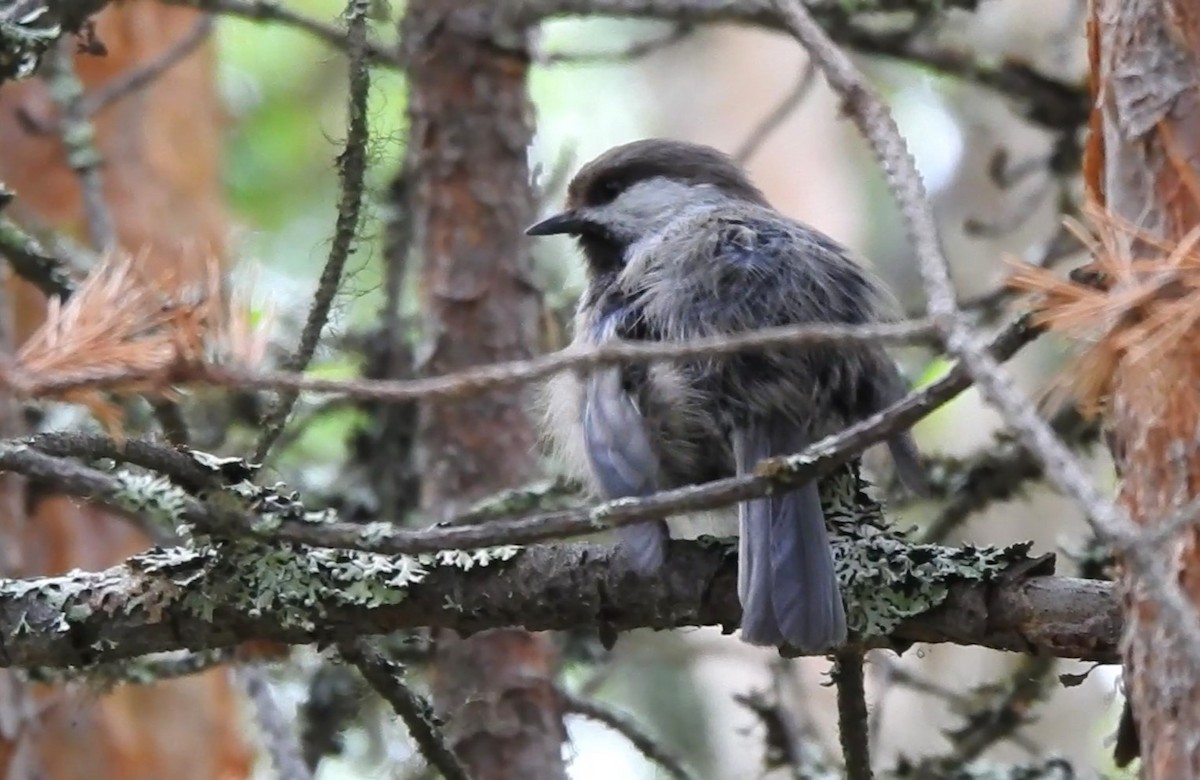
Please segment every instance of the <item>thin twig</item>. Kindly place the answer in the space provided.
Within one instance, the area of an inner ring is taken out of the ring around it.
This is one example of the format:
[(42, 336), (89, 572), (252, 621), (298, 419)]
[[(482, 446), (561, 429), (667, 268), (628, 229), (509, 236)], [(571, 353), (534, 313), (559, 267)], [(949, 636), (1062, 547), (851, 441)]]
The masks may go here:
[[(921, 538), (925, 543), (942, 543), (970, 517), (997, 502), (1013, 498), (1029, 482), (1042, 479), (1044, 475), (1041, 463), (1023, 446), (1009, 435), (1003, 434), (977, 454), (963, 461), (950, 461), (937, 468), (927, 468), (934, 496), (947, 499), (935, 518), (928, 524)], [(1074, 446), (1088, 446), (1099, 437), (1099, 426), (1095, 421), (1085, 420), (1074, 406), (1068, 406), (1055, 415), (1051, 423), (1055, 431)]]
[(628, 714), (594, 699), (583, 698), (559, 687), (558, 694), (564, 712), (580, 715), (603, 724), (624, 736), (646, 759), (659, 766), (671, 777), (681, 780), (691, 780), (696, 777), (668, 748), (643, 730), (641, 726)]
[[(541, 379), (568, 369), (583, 370), (638, 361), (670, 360), (679, 361), (697, 357), (712, 357), (780, 346), (797, 346), (836, 341), (864, 341), (913, 344), (934, 341), (932, 324), (925, 319), (864, 325), (807, 324), (766, 328), (750, 332), (677, 342), (607, 342), (601, 346), (570, 347), (538, 358), (495, 363), (444, 375), (413, 380), (325, 379), (287, 371), (261, 372), (235, 367), (207, 365), (182, 366), (170, 379), (174, 385), (204, 384), (263, 390), (284, 390), (336, 394), (349, 398), (394, 403), (435, 398), (462, 398), (521, 383)], [(114, 367), (107, 376), (97, 369), (89, 372), (86, 378), (75, 375), (45, 377), (8, 375), (8, 382), (26, 395), (60, 394), (78, 388), (105, 389), (147, 378), (123, 367)]]
[[(349, 50), (353, 45), (346, 29), (304, 15), (271, 0), (162, 0), (167, 4), (198, 8), (214, 13), (224, 14), (262, 23), (273, 23), (303, 31), (338, 49)], [(368, 62), (374, 65), (381, 65), (398, 68), (404, 65), (397, 49), (367, 40), (363, 50)]]
[[(1032, 261), (1033, 265), (1044, 268), (1052, 268), (1068, 258), (1078, 255), (1084, 248), (1078, 238), (1061, 223), (1054, 235), (1048, 240), (1037, 258)], [(1008, 283), (1001, 283), (990, 291), (961, 300), (961, 309), (981, 315), (984, 323), (992, 319), (1003, 310), (1004, 304), (1016, 297), (1017, 293)], [(1071, 208), (1065, 213), (1071, 213), (1075, 210)]]
[[(337, 160), (341, 190), (332, 245), (296, 351), (285, 367), (291, 372), (303, 372), (311, 361), (330, 313), (334, 299), (340, 287), (345, 265), (354, 251), (364, 191), (364, 179), (367, 161), (367, 144), (369, 140), (368, 109), (370, 74), (366, 63), (367, 19), (369, 0), (350, 0), (346, 11), (349, 48), (349, 75), (348, 126), (345, 148)], [(284, 391), (262, 422), (263, 431), (255, 449), (254, 461), (262, 462), (282, 431), (298, 396), (298, 391), (289, 389)]]
[[(882, 722), (881, 716), (886, 695), (893, 686), (900, 686), (946, 702), (951, 711), (965, 714), (968, 723), (977, 723), (979, 717), (969, 714), (979, 709), (979, 702), (963, 692), (952, 688), (934, 679), (923, 676), (909, 670), (887, 657), (887, 651), (877, 651), (871, 665), (881, 670), (883, 679), (875, 694), (871, 716), (871, 735), (873, 745), (877, 736), (878, 725)], [(1038, 752), (1038, 745), (1030, 738), (1012, 729), (1008, 734), (997, 734), (994, 741), (1007, 739), (1031, 755)]]
[[(967, 374), (957, 367), (943, 377), (884, 410), (818, 442), (797, 455), (769, 459), (760, 463), (756, 473), (670, 490), (637, 499), (622, 499), (579, 508), (470, 525), (456, 525), (452, 519), (446, 526), (417, 531), (390, 524), (312, 523), (290, 519), (267, 529), (246, 513), (219, 511), (193, 499), (185, 500), (182, 512), (185, 520), (206, 531), (274, 541), (286, 540), (316, 546), (396, 554), (410, 554), (536, 542), (553, 538), (590, 534), (606, 528), (724, 506), (771, 492), (791, 488), (821, 476), (897, 430), (907, 428), (971, 385)], [(18, 441), (0, 444), (0, 471), (12, 471), (41, 479), (66, 493), (93, 498), (120, 506), (125, 487), (115, 477), (69, 461), (44, 455)], [(999, 334), (990, 346), (997, 356), (1005, 360), (1034, 338), (1034, 333), (1020, 321)]]
[(306, 763), (315, 773), (324, 757), (340, 755), (344, 749), (343, 735), (360, 715), (368, 689), (360, 673), (348, 666), (323, 660), (308, 682), (306, 699), (298, 710), (299, 734)]
[(24, 670), (25, 676), (32, 681), (44, 683), (61, 683), (78, 679), (82, 679), (93, 685), (101, 684), (106, 686), (115, 684), (148, 685), (167, 680), (199, 674), (229, 662), (235, 657), (235, 652), (228, 648), (216, 648), (162, 658), (141, 658), (115, 662), (94, 664), (86, 667), (31, 667)]
[(858, 52), (916, 64), (955, 78), (987, 88), (1024, 105), (1023, 117), (1029, 121), (1052, 130), (1074, 132), (1086, 123), (1090, 106), (1087, 90), (1082, 83), (1066, 83), (1042, 75), (1028, 65), (1010, 60), (996, 66), (983, 61), (971, 52), (924, 44), (915, 39), (914, 31), (880, 32), (851, 24), (834, 24), (830, 31), (841, 44)]
[(67, 162), (79, 179), (89, 238), (95, 250), (102, 252), (112, 251), (116, 244), (116, 234), (113, 221), (104, 197), (103, 179), (100, 172), (102, 157), (96, 146), (95, 130), (88, 118), (83, 86), (75, 72), (71, 43), (65, 40), (59, 42), (48, 54), (44, 62), (43, 73), (50, 94), (59, 108), (61, 116), (57, 128), (67, 154)]
[(9, 219), (0, 217), (0, 254), (6, 258), (18, 275), (38, 288), (48, 297), (68, 298), (76, 286), (69, 272), (69, 266), (59, 258), (46, 251), (38, 240), (21, 229)]
[[(807, 710), (802, 708), (796, 713), (787, 701), (798, 703), (806, 700), (797, 678), (791, 672), (794, 659), (776, 658), (771, 663), (771, 692), (754, 691), (748, 694), (735, 695), (734, 700), (751, 711), (761, 722), (765, 730), (765, 768), (769, 770), (779, 766), (786, 766), (795, 780), (808, 780), (815, 776), (825, 776), (833, 772), (829, 754)], [(785, 686), (791, 689), (785, 697)]]
[[(945, 755), (923, 759), (913, 769), (911, 776), (917, 778), (940, 778), (957, 776), (965, 766), (974, 761), (995, 744), (1007, 739), (1022, 744), (1018, 729), (1029, 722), (1029, 714), (1036, 704), (1047, 696), (1054, 678), (1055, 658), (1044, 655), (1034, 655), (1023, 659), (1001, 686), (989, 685), (975, 692), (973, 696), (959, 696), (966, 701), (959, 708), (965, 722), (960, 728), (946, 733), (953, 747)], [(1026, 741), (1023, 745), (1033, 753), (1037, 748)]]
[[(186, 489), (194, 492), (220, 485), (222, 481), (219, 472), (204, 467), (198, 459), (184, 450), (147, 440), (127, 439), (119, 443), (107, 436), (77, 432), (50, 432), (1, 443), (0, 446), (27, 445), (45, 454), (61, 458), (77, 458), (87, 461), (109, 459), (121, 463), (129, 463), (167, 476)], [(214, 458), (204, 453), (198, 453), (199, 458)]]
[(404, 722), (415, 744), (431, 766), (437, 769), (445, 780), (469, 780), (469, 775), (452, 751), (441, 731), (440, 725), (428, 701), (416, 693), (403, 681), (404, 671), (402, 666), (394, 662), (370, 640), (358, 640), (338, 647), (341, 657), (356, 667), (371, 686), (389, 703)]
[(677, 44), (694, 34), (697, 28), (692, 25), (680, 23), (675, 25), (670, 32), (664, 35), (646, 40), (637, 41), (623, 48), (609, 51), (550, 52), (537, 56), (536, 63), (547, 66), (616, 63), (626, 63), (638, 60)]
[(237, 684), (243, 688), (253, 703), (257, 720), (268, 752), (280, 780), (312, 780), (313, 775), (303, 757), (303, 751), (293, 725), (287, 721), (274, 698), (263, 670), (253, 665), (232, 667), (231, 672)]
[(848, 780), (871, 780), (873, 776), (871, 767), (868, 725), (869, 721), (864, 682), (864, 654), (862, 648), (850, 647), (835, 653), (835, 664), (831, 674), (837, 690), (839, 736)]
[(198, 48), (209, 36), (214, 26), (214, 18), (206, 14), (197, 20), (191, 29), (179, 40), (151, 61), (118, 76), (83, 98), (80, 110), (84, 116), (92, 116), (117, 101), (148, 86)]
[(1004, 739), (1013, 737), (1019, 728), (1028, 722), (1029, 714), (1037, 702), (1045, 698), (1056, 678), (1053, 673), (1058, 660), (1048, 655), (1033, 655), (1025, 658), (1014, 670), (1001, 695), (994, 697), (983, 706), (975, 706), (965, 713), (966, 722), (963, 728), (949, 734), (955, 747), (954, 757), (960, 767), (979, 757), (991, 746)]
[(768, 138), (798, 109), (810, 92), (816, 80), (817, 69), (814, 62), (808, 60), (795, 85), (784, 97), (755, 127), (733, 156), (736, 161), (744, 165), (757, 153)]

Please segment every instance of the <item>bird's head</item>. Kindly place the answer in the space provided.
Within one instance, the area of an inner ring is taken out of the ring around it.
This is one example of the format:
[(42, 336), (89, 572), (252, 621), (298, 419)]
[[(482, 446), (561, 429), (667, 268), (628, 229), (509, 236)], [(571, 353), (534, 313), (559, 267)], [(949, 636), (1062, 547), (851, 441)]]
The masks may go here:
[(531, 236), (566, 234), (578, 237), (593, 266), (604, 256), (618, 261), (628, 246), (661, 230), (684, 211), (693, 208), (735, 201), (766, 205), (765, 199), (738, 164), (725, 154), (708, 146), (666, 139), (644, 139), (612, 148), (582, 167), (569, 184), (565, 210), (533, 225), (525, 232)]

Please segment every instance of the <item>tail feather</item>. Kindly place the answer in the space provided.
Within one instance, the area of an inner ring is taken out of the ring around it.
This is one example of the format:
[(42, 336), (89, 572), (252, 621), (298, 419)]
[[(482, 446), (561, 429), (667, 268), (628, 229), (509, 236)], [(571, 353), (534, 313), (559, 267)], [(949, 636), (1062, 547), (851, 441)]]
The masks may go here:
[[(742, 638), (750, 644), (776, 646), (786, 643), (805, 653), (818, 653), (843, 643), (847, 635), (846, 618), (816, 482), (811, 482), (794, 491), (744, 502), (739, 508), (741, 540), (739, 550), (739, 595), (743, 609)], [(792, 422), (773, 420), (753, 422), (734, 433), (734, 446), (738, 473), (746, 473), (762, 458), (801, 449), (809, 442)]]
[(772, 565), (770, 502), (765, 499), (742, 502), (739, 506), (738, 596), (743, 608), (741, 627), (743, 639), (751, 644), (776, 645), (782, 644), (783, 638), (776, 618), (772, 593), (773, 585), (769, 570)]
[(618, 532), (624, 558), (635, 573), (644, 576), (652, 574), (659, 570), (665, 561), (666, 545), (669, 538), (668, 525), (662, 521), (647, 521), (619, 527)]

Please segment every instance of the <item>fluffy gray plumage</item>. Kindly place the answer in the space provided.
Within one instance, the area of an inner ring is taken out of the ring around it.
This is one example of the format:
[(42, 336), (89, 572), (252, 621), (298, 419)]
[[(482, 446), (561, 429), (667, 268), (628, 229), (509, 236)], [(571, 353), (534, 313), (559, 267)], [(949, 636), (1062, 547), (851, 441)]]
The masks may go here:
[[(713, 148), (653, 138), (614, 148), (585, 166), (570, 183), (567, 210), (528, 229), (531, 235), (566, 233), (576, 236), (587, 260), (588, 284), (576, 311), (575, 343), (597, 344), (609, 339), (678, 341), (796, 323), (867, 323), (885, 318), (888, 308), (881, 284), (827, 236), (774, 210), (737, 165)], [(762, 458), (794, 452), (898, 400), (907, 388), (894, 363), (877, 344), (849, 343), (808, 345), (678, 363), (605, 369), (583, 379), (562, 373), (547, 385), (547, 431), (565, 460), (601, 494), (610, 498), (637, 496), (750, 471)], [(739, 596), (743, 607), (742, 638), (753, 645), (788, 645), (812, 654), (844, 643), (847, 624), (815, 482), (794, 491), (740, 504)], [(651, 574), (664, 560), (667, 524), (655, 522), (622, 528), (622, 543), (635, 570)], [(916, 490), (924, 485), (919, 455), (909, 433), (888, 440), (901, 478)]]

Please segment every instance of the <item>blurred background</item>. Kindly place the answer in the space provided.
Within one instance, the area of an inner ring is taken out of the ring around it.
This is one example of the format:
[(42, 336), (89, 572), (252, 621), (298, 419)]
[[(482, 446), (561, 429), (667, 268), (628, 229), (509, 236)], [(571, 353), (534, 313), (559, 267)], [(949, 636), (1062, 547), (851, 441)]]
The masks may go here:
[[(611, 145), (652, 135), (706, 143), (743, 157), (754, 179), (778, 208), (817, 227), (861, 253), (889, 283), (907, 312), (921, 312), (920, 282), (908, 243), (874, 161), (821, 79), (806, 78), (804, 54), (785, 36), (736, 27), (707, 28), (631, 61), (571, 61), (566, 55), (614, 52), (671, 35), (672, 28), (660, 23), (570, 19), (545, 25), (538, 46), (547, 61), (532, 74), (538, 133), (530, 157), (550, 210), (561, 200), (563, 183), (576, 168)], [(222, 20), (219, 25), (221, 87), (231, 116), (228, 186), (241, 228), (239, 256), (267, 268), (272, 291), (291, 290), (302, 307), (325, 252), (336, 189), (330, 140), (344, 125), (342, 59), (302, 34), (238, 20)], [(1020, 118), (1005, 99), (967, 83), (894, 60), (859, 58), (896, 113), (937, 209), (963, 300), (995, 290), (1006, 274), (1005, 258), (1038, 258), (1059, 229), (1061, 201), (1076, 185), (1053, 176), (1045, 161), (1053, 154), (1054, 136)], [(679, 754), (702, 758), (705, 777), (750, 778), (761, 776), (763, 725), (736, 696), (780, 689), (774, 658), (709, 628), (665, 634), (646, 632), (621, 639), (611, 660), (566, 671), (605, 700), (629, 709)], [(887, 681), (892, 666), (961, 691), (1002, 680), (1021, 659), (977, 648), (916, 647), (900, 659), (884, 654), (869, 666), (869, 694), (878, 720), (877, 759), (887, 765), (898, 755), (918, 756), (947, 748), (943, 732), (963, 725), (951, 701)], [(1073, 0), (996, 0), (955, 18), (942, 38), (987, 60), (1016, 60), (1072, 84), (1085, 77), (1084, 3)], [(1033, 752), (1063, 755), (1081, 767), (1107, 767), (1106, 739), (1115, 726), (1115, 671), (1098, 668), (1078, 687), (1049, 686), (1050, 698), (1020, 740), (1002, 742), (990, 757), (1017, 760)], [(1005, 543), (1032, 538), (1036, 552), (1072, 550), (1087, 538), (1087, 528), (1071, 503), (1038, 486), (1014, 500), (980, 512), (955, 531), (949, 542)], [(655, 770), (623, 738), (593, 721), (570, 718), (572, 778), (655, 777)], [(990, 444), (998, 421), (971, 390), (919, 425), (916, 435), (926, 452), (964, 455)], [(402, 158), (404, 83), (396, 74), (376, 71), (372, 95), (373, 185), (381, 188)], [(829, 745), (836, 745), (834, 702), (825, 660), (809, 659), (788, 666), (782, 695), (807, 713)], [(535, 260), (549, 301), (570, 306), (582, 283), (581, 264), (568, 240), (537, 243)], [(379, 297), (378, 253), (365, 252), (340, 311), (346, 323), (375, 316)], [(1042, 392), (1062, 361), (1057, 345), (1043, 340), (1010, 366), (1030, 392)], [(336, 425), (316, 431), (306, 458), (321, 452), (335, 463), (342, 436)], [(915, 350), (905, 363), (913, 382), (929, 381), (945, 368)], [(321, 770), (323, 777), (378, 777), (352, 755)], [(901, 526), (927, 522), (937, 508), (915, 504), (896, 512)], [(315, 17), (330, 17), (340, 9), (334, 0), (304, 0), (294, 5)], [(763, 137), (762, 123), (790, 102), (794, 107)], [(1086, 666), (1062, 661), (1054, 673), (1081, 673)], [(1094, 464), (1098, 475), (1110, 481), (1107, 459)], [(1060, 555), (1060, 572), (1071, 572), (1071, 562)], [(997, 165), (1018, 174), (997, 177)], [(796, 101), (801, 80), (812, 82)]]
[[(655, 134), (706, 143), (738, 155), (776, 207), (823, 230), (860, 253), (891, 286), (905, 311), (918, 315), (924, 306), (912, 252), (873, 159), (820, 77), (812, 79), (799, 46), (782, 35), (723, 25), (701, 29), (635, 58), (615, 60), (602, 55), (673, 35), (670, 26), (644, 22), (573, 20), (550, 23), (540, 31), (532, 88), (538, 124), (530, 159), (548, 211), (561, 201), (564, 182), (577, 167), (611, 145)], [(280, 26), (221, 16), (215, 27), (219, 93), (227, 121), (223, 184), (230, 213), (234, 266), (276, 309), (281, 334), (302, 320), (331, 240), (338, 188), (334, 164), (345, 130), (346, 59), (312, 37)], [(1076, 197), (1077, 183), (1052, 171), (1057, 137), (1015, 112), (1009, 99), (961, 80), (892, 59), (858, 57), (893, 108), (934, 202), (963, 300), (996, 291), (1007, 273), (1006, 258), (1041, 259), (1059, 232), (1064, 205)], [(787, 663), (711, 629), (623, 636), (611, 655), (565, 654), (566, 683), (629, 711), (705, 778), (763, 777), (764, 723), (739, 697), (757, 693), (784, 702), (808, 722), (836, 755), (836, 716), (826, 660), (808, 659)], [(982, 649), (917, 646), (900, 658), (885, 652), (868, 658), (868, 691), (878, 765), (946, 750), (975, 688), (1008, 681), (1023, 659)], [(1070, 84), (1081, 83), (1086, 73), (1083, 0), (990, 0), (972, 14), (954, 13), (937, 39), (949, 47), (973, 51), (981, 62), (1019, 62)], [(396, 70), (372, 70), (369, 199), (364, 236), (335, 309), (331, 340), (377, 320), (382, 302), (383, 197), (404, 156), (405, 80)], [(1118, 713), (1115, 670), (1101, 667), (1071, 688), (1051, 679), (1045, 705), (1028, 708), (1032, 723), (987, 751), (987, 758), (1021, 760), (1031, 755), (1062, 755), (1081, 767), (1109, 771), (1107, 742)], [(1071, 503), (1036, 486), (1010, 501), (993, 505), (954, 529), (945, 542), (1005, 543), (1032, 538), (1035, 553), (1075, 551), (1089, 534)], [(421, 764), (385, 705), (379, 704), (348, 735), (344, 752), (321, 763), (319, 778), (418, 777)], [(338, 478), (359, 413), (348, 407), (314, 419), (277, 464), (283, 480), (318, 494)], [(576, 780), (664, 777), (617, 733), (593, 721), (569, 716), (570, 774)], [(918, 425), (917, 438), (927, 453), (964, 456), (992, 444), (998, 419), (971, 390)], [(582, 282), (582, 266), (569, 241), (554, 239), (534, 246), (537, 276), (551, 306), (568, 312)], [(302, 650), (271, 674), (284, 710), (297, 712), (320, 665), (314, 651)], [(1009, 366), (1029, 393), (1042, 393), (1062, 364), (1062, 349), (1045, 338)], [(937, 378), (947, 366), (916, 349), (897, 353), (914, 384)], [(360, 367), (341, 350), (319, 352), (315, 370), (331, 376), (355, 375)], [(291, 0), (287, 6), (314, 18), (333, 20), (343, 8), (340, 0)], [(928, 524), (939, 507), (907, 502), (894, 512), (900, 526)], [(380, 1), (373, 30), (381, 41), (395, 40), (393, 20), (403, 10)], [(1081, 674), (1088, 665), (1060, 661), (1038, 675)], [(1093, 465), (1098, 478), (1111, 483), (1110, 465), (1098, 453)], [(1072, 573), (1070, 557), (1060, 554), (1059, 573)]]

